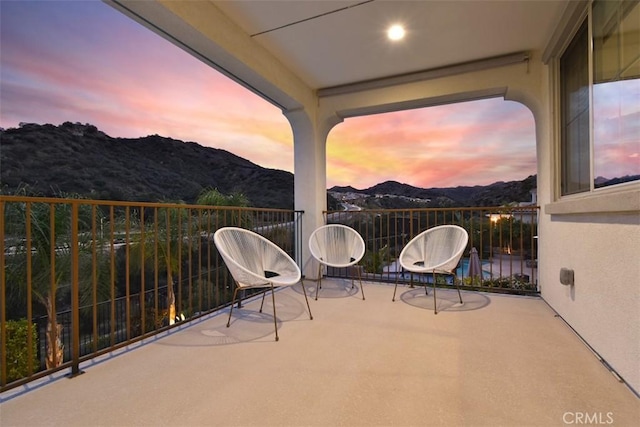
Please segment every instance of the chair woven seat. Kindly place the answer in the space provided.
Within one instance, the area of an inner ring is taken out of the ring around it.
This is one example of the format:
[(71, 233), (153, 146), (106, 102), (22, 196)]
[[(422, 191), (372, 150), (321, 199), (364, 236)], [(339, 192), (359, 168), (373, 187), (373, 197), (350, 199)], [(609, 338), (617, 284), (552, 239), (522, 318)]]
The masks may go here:
[[(341, 224), (330, 224), (317, 228), (311, 235), (309, 241), (309, 248), (313, 258), (317, 260), (319, 264), (319, 276), (316, 288), (316, 294), (315, 299), (317, 300), (322, 278), (322, 265), (335, 268), (347, 268), (355, 265), (363, 258), (365, 251), (365, 245), (364, 241), (358, 232), (352, 228)], [(358, 268), (358, 275), (363, 301), (365, 298), (361, 278), (360, 269)]]
[[(443, 225), (427, 229), (413, 238), (403, 249), (398, 259), (401, 268), (410, 272), (420, 274), (429, 273), (433, 274), (434, 300), (434, 311), (437, 315), (436, 296), (436, 274), (455, 275), (455, 270), (466, 247), (468, 240), (468, 233), (464, 228), (454, 225)], [(395, 301), (398, 279), (397, 277), (392, 301)], [(463, 303), (458, 284), (456, 284), (461, 305)], [(425, 292), (427, 287), (425, 283)]]
[[(264, 288), (272, 290), (273, 311), (275, 330), (275, 338), (278, 342), (276, 310), (274, 288), (294, 285), (301, 281), (301, 271), (293, 259), (283, 250), (271, 241), (260, 235), (249, 230), (235, 227), (224, 227), (216, 231), (214, 235), (214, 241), (217, 248), (236, 284), (227, 326), (229, 328), (234, 303), (239, 289)], [(306, 291), (303, 286), (303, 291), (311, 319), (313, 318), (309, 306)], [(261, 313), (264, 302), (265, 291), (260, 309)]]

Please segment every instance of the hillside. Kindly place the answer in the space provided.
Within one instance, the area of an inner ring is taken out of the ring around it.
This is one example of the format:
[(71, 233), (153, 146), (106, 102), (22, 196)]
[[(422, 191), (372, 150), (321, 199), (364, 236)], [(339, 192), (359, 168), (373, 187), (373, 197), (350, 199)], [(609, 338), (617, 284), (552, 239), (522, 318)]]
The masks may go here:
[(0, 182), (3, 193), (11, 193), (22, 183), (27, 184), (40, 195), (55, 195), (61, 191), (78, 193), (95, 199), (145, 201), (178, 201), (193, 202), (204, 188), (213, 187), (226, 194), (239, 192), (247, 196), (253, 206), (293, 209), (293, 175), (289, 172), (264, 168), (226, 151), (154, 135), (135, 139), (113, 138), (100, 131), (94, 126), (66, 122), (60, 126), (27, 124), (15, 129), (8, 129), (0, 133)]
[(429, 200), (429, 203), (422, 203), (394, 200), (377, 199), (376, 203), (382, 208), (389, 208), (392, 203), (393, 207), (404, 208), (423, 206), (424, 207), (451, 207), (474, 206), (498, 206), (515, 202), (531, 202), (531, 190), (536, 189), (536, 176), (532, 175), (521, 181), (498, 182), (485, 186), (462, 186), (447, 188), (420, 188), (394, 181), (387, 181), (366, 189), (360, 190), (349, 187), (334, 187), (328, 190), (332, 193), (357, 193), (369, 196), (384, 195), (400, 196), (407, 199), (414, 199)]
[[(216, 188), (224, 194), (242, 193), (249, 199), (252, 206), (293, 209), (293, 175), (289, 172), (264, 168), (224, 150), (205, 147), (193, 142), (185, 142), (156, 135), (131, 139), (110, 137), (92, 125), (66, 122), (59, 126), (50, 125), (24, 124), (20, 127), (0, 131), (0, 188), (2, 193), (11, 194), (22, 185), (27, 185), (38, 194), (51, 197), (61, 192), (77, 193), (93, 199), (140, 201), (176, 201), (193, 202), (204, 188)], [(400, 197), (371, 198), (371, 208), (445, 207), (474, 206), (495, 206), (513, 202), (526, 202), (531, 200), (530, 192), (536, 185), (536, 176), (531, 176), (522, 181), (499, 182), (486, 186), (423, 189), (394, 181), (388, 181), (360, 191), (350, 186), (331, 188), (330, 193), (358, 193), (370, 196), (391, 195)], [(340, 209), (338, 201), (328, 194), (329, 209)], [(409, 199), (430, 200), (426, 205)]]

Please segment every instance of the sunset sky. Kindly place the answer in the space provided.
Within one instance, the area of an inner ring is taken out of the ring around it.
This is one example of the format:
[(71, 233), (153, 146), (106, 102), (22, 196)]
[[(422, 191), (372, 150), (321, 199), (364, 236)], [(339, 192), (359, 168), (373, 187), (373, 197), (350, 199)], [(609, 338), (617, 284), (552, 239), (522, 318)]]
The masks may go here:
[[(61, 124), (66, 121), (92, 124), (112, 137), (138, 137), (155, 134), (227, 150), (264, 167), (293, 171), (293, 138), (290, 126), (280, 110), (102, 2), (96, 1), (10, 1), (0, 0), (0, 128), (17, 127), (20, 122)], [(387, 180), (393, 180), (421, 187), (445, 187), (461, 185), (484, 185), (497, 181), (521, 180), (536, 172), (534, 121), (530, 111), (518, 103), (495, 99), (349, 119), (335, 127), (329, 136), (327, 151), (327, 186), (350, 185), (362, 189)]]

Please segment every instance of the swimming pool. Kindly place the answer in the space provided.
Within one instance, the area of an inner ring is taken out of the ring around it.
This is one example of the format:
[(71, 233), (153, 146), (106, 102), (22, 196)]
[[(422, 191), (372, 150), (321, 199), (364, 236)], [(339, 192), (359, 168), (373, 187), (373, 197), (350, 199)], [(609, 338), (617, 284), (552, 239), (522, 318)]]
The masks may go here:
[[(395, 269), (397, 264), (396, 262), (390, 266), (385, 267), (385, 272), (390, 277), (394, 278), (398, 276), (404, 280), (408, 280), (412, 274), (405, 270), (397, 274)], [(460, 279), (469, 277), (468, 273), (469, 269), (469, 258), (462, 258), (458, 267), (455, 272), (457, 277)], [(428, 274), (418, 275), (420, 274), (413, 274), (413, 281), (432, 283), (432, 275)], [(490, 261), (481, 261), (483, 273), (483, 279), (486, 280), (491, 279), (492, 276), (489, 270)], [(452, 284), (452, 280), (453, 276), (447, 274), (444, 278), (447, 283)]]
[[(456, 275), (459, 277), (469, 277), (468, 270), (469, 272), (469, 258), (463, 258), (460, 262), (460, 266), (456, 270)], [(491, 273), (485, 269), (490, 263), (487, 261), (481, 261), (481, 265), (483, 272), (483, 279), (491, 279)]]

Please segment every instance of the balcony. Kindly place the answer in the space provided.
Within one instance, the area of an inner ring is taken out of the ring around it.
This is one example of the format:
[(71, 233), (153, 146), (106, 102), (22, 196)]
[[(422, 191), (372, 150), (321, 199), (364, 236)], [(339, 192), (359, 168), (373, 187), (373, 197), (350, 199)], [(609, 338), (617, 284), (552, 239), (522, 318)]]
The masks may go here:
[[(536, 209), (471, 208), (340, 212), (326, 212), (326, 221), (345, 223), (359, 231), (366, 241), (368, 257), (363, 260), (365, 302), (351, 286), (350, 271), (329, 271), (318, 301), (310, 301), (314, 319), (308, 319), (300, 285), (277, 292), (279, 343), (273, 341), (273, 322), (270, 307), (258, 314), (259, 296), (246, 294), (242, 309), (235, 310), (231, 327), (225, 328), (233, 285), (210, 237), (217, 228), (227, 225), (243, 226), (264, 234), (301, 262), (301, 212), (261, 209), (1, 196), (0, 200), (1, 232), (0, 341), (0, 418), (3, 425), (426, 425), (562, 425), (613, 421), (617, 425), (631, 425), (640, 415), (637, 396), (617, 380), (537, 294)], [(394, 261), (406, 241), (426, 228), (445, 223), (463, 225), (470, 233), (469, 249), (476, 248), (484, 265), (482, 277), (471, 278), (462, 266), (456, 279), (463, 286), (463, 306), (457, 304), (447, 279), (438, 280), (438, 315), (434, 315), (432, 294), (425, 296), (424, 281), (397, 271)], [(390, 301), (396, 280), (402, 282), (395, 302)], [(314, 297), (315, 282), (307, 278), (305, 285)]]
[[(120, 425), (320, 425), (536, 425), (597, 424), (583, 420), (613, 421), (613, 425), (635, 425), (640, 414), (638, 400), (624, 385), (620, 384), (540, 298), (468, 291), (463, 292), (464, 306), (454, 307), (456, 291), (438, 290), (439, 315), (433, 315), (431, 294), (425, 297), (423, 288), (400, 287), (400, 299), (391, 303), (393, 285), (365, 282), (366, 301), (361, 301), (358, 289), (350, 290), (350, 280), (326, 279), (318, 301), (310, 301), (314, 319), (308, 318), (300, 286), (277, 292), (279, 341), (274, 342), (272, 316), (257, 313), (260, 298), (248, 299), (241, 310), (235, 310), (231, 328), (225, 328), (228, 309), (206, 316), (82, 364), (83, 374), (69, 380), (60, 373), (3, 393), (1, 411), (2, 425)], [(305, 282), (309, 290), (315, 291), (315, 283)]]

